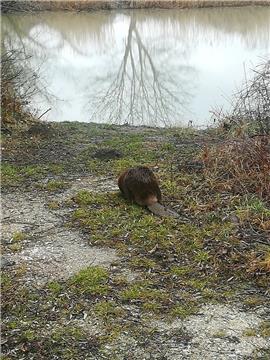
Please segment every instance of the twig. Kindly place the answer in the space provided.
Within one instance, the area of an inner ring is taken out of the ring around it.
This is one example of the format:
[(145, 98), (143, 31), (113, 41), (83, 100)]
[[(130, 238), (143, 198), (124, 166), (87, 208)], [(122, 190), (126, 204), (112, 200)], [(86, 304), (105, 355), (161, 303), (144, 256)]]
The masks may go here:
[(51, 108), (48, 108), (45, 112), (41, 114), (38, 118), (39, 119), (45, 115), (45, 114), (51, 110)]

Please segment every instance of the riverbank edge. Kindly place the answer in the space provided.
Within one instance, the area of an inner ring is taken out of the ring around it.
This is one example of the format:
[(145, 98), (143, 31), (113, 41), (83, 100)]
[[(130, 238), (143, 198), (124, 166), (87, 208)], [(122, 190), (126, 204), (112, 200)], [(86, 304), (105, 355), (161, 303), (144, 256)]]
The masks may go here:
[(55, 11), (59, 10), (74, 11), (110, 10), (117, 9), (135, 9), (152, 8), (163, 9), (178, 8), (182, 9), (187, 8), (196, 8), (219, 7), (228, 7), (251, 6), (270, 6), (270, 0), (245, 0), (241, 1), (229, 0), (225, 0), (221, 1), (217, 0), (162, 0), (156, 1), (146, 0), (135, 0), (111, 1), (101, 0), (95, 1), (91, 0), (71, 1), (66, 1), (56, 0), (54, 1), (5, 1), (1, 2), (1, 9), (2, 13), (34, 11)]
[[(268, 277), (260, 275), (253, 258), (245, 262), (240, 244), (261, 255), (254, 258), (262, 262), (264, 236), (260, 233), (258, 240), (239, 224), (235, 214), (238, 200), (238, 215), (258, 223), (260, 212), (267, 214), (267, 207), (251, 196), (249, 200), (213, 188), (213, 182), (204, 172), (199, 155), (204, 149), (222, 145), (225, 135), (221, 128), (196, 131), (191, 128), (157, 128), (73, 122), (41, 122), (26, 129), (3, 137), (2, 190), (5, 207), (5, 222), (3, 288), (3, 315), (4, 355), (9, 355), (11, 349), (16, 349), (9, 359), (29, 359), (39, 351), (44, 358), (87, 359), (88, 348), (80, 345), (90, 342), (94, 333), (96, 358), (113, 359), (117, 353), (129, 356), (130, 343), (135, 344), (132, 350), (141, 358), (141, 339), (147, 339), (148, 352), (158, 357), (161, 343), (163, 353), (176, 348), (170, 339), (174, 337), (179, 344), (177, 351), (180, 355), (188, 347), (197, 352), (197, 343), (206, 343), (207, 349), (220, 348), (222, 340), (226, 355), (232, 352), (227, 338), (234, 318), (234, 324), (246, 322), (244, 327), (232, 328), (237, 337), (237, 344), (255, 344), (248, 353), (254, 359), (253, 349), (268, 354), (267, 337), (269, 326), (266, 320)], [(148, 214), (147, 210), (128, 203), (120, 196), (117, 184), (117, 175), (126, 168), (140, 164), (151, 167), (159, 179), (165, 204), (176, 210), (181, 217), (177, 225), (173, 219), (159, 219)], [(209, 312), (217, 318), (205, 338), (201, 339), (202, 328), (209, 323)], [(175, 324), (186, 333), (180, 332), (180, 337), (196, 339), (189, 343), (178, 340)], [(211, 259), (215, 259), (215, 272), (222, 265), (219, 279), (211, 271)], [(223, 270), (223, 264), (228, 264), (230, 255), (234, 256), (231, 270)], [(89, 287), (87, 279), (100, 279), (93, 290)], [(196, 328), (184, 326), (197, 320), (203, 325)], [(152, 335), (158, 330), (169, 335), (163, 338)], [(250, 313), (259, 311), (257, 317), (245, 320)], [(235, 237), (239, 230), (243, 236), (237, 244)], [(78, 316), (83, 312), (89, 315), (83, 319)], [(244, 266), (257, 273), (246, 272)], [(64, 358), (63, 352), (72, 355)], [(204, 306), (211, 307), (206, 313)], [(268, 218), (262, 218), (265, 224)]]

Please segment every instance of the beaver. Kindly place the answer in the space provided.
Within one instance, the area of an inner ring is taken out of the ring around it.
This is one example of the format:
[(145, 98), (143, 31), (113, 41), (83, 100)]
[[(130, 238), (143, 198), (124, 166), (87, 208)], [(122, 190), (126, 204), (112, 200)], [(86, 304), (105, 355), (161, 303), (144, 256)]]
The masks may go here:
[(142, 166), (131, 168), (122, 173), (118, 179), (118, 185), (122, 193), (129, 201), (134, 202), (142, 206), (150, 206), (156, 203), (161, 201), (161, 192), (159, 187), (158, 182), (154, 174), (148, 167)]

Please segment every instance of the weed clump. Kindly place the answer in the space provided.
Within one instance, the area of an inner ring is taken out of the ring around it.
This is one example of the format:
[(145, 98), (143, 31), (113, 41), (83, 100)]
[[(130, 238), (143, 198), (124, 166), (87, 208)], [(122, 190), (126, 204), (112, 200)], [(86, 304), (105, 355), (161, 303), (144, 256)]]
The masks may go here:
[(73, 288), (75, 292), (88, 294), (93, 295), (101, 295), (106, 294), (109, 288), (107, 284), (108, 274), (106, 270), (102, 268), (98, 267), (89, 267), (81, 270), (71, 278), (69, 282), (71, 287)]
[(142, 301), (146, 299), (148, 300), (157, 301), (166, 298), (166, 294), (163, 293), (159, 290), (152, 288), (150, 284), (142, 282), (140, 283), (134, 284), (129, 287), (121, 292), (120, 296), (123, 301), (131, 301), (133, 300)]
[(192, 315), (196, 314), (198, 312), (198, 308), (195, 303), (189, 302), (188, 304), (178, 304), (173, 307), (171, 311), (171, 315), (174, 317), (178, 317), (182, 319), (184, 319), (189, 316)]
[(205, 175), (206, 181), (211, 180), (211, 184), (216, 190), (223, 191), (232, 191), (237, 194), (255, 194), (266, 200), (270, 201), (270, 143), (268, 135), (263, 137), (247, 138), (241, 138), (233, 140), (228, 140), (224, 143), (216, 147), (208, 148), (203, 151), (202, 156), (205, 166)]
[(121, 317), (124, 313), (124, 310), (120, 307), (113, 301), (108, 301), (104, 300), (99, 302), (94, 306), (94, 310), (95, 314), (105, 320), (109, 320), (109, 319), (117, 317)]
[(59, 191), (65, 189), (67, 187), (67, 183), (65, 181), (57, 180), (51, 180), (46, 183), (47, 184), (41, 185), (41, 189), (44, 190), (51, 192)]

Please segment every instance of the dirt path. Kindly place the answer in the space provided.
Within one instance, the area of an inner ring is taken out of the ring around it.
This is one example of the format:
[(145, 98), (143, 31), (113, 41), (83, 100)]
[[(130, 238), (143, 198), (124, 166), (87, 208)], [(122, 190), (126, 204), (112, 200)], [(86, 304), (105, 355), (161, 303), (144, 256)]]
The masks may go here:
[[(4, 244), (9, 244), (12, 240), (13, 234), (20, 233), (25, 234), (25, 239), (20, 242), (22, 249), (17, 252), (7, 252), (4, 256), (4, 264), (24, 264), (27, 268), (27, 272), (23, 280), (27, 279), (39, 285), (50, 280), (66, 279), (81, 269), (91, 265), (101, 265), (107, 267), (117, 259), (114, 249), (105, 248), (92, 248), (88, 246), (88, 242), (81, 232), (76, 230), (67, 228), (66, 223), (67, 210), (62, 207), (64, 200), (70, 198), (79, 190), (83, 189), (100, 190), (98, 191), (115, 189), (115, 185), (111, 181), (90, 177), (91, 178), (77, 179), (68, 190), (58, 195), (47, 195), (41, 192), (14, 192), (3, 195), (3, 217), (2, 240)], [(59, 207), (57, 210), (50, 209), (48, 204), (56, 202)]]

